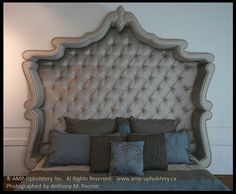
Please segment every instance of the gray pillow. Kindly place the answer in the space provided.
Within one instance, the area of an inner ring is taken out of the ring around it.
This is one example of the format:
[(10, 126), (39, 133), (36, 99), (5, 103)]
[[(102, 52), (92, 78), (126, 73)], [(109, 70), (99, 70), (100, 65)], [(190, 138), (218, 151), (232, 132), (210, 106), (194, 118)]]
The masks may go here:
[(116, 117), (115, 121), (116, 121), (117, 128), (118, 132), (123, 133), (129, 134), (131, 133), (131, 129), (130, 125), (129, 118)]
[(150, 134), (154, 133), (158, 134), (163, 132), (167, 132), (175, 130), (177, 125), (177, 121), (176, 120), (168, 119), (137, 119), (133, 117), (130, 117), (131, 128), (133, 133), (148, 133)]
[(116, 142), (112, 142), (111, 145), (111, 159), (109, 171), (109, 175), (122, 175), (131, 174), (139, 176), (143, 176), (144, 175), (143, 168), (143, 151), (144, 141), (136, 141), (134, 142), (120, 142), (122, 143)]
[(54, 130), (53, 129), (50, 133), (50, 146), (48, 155), (43, 167), (50, 167), (54, 166), (71, 165), (84, 164), (88, 165), (90, 162), (90, 135), (72, 134), (62, 133), (58, 131)]
[(193, 162), (189, 160), (189, 150), (188, 135), (186, 131), (185, 130), (181, 130), (181, 131), (167, 133), (163, 134), (165, 135), (166, 151), (167, 157), (167, 161), (169, 164), (184, 163), (191, 163)]
[(104, 119), (86, 119), (84, 120), (67, 117), (63, 117), (65, 118), (66, 127), (66, 131), (69, 133), (89, 134), (101, 134), (112, 133), (116, 131), (116, 123), (114, 119), (102, 118)]
[(90, 136), (91, 144), (91, 161), (90, 159), (91, 165), (90, 170), (94, 172), (109, 172), (109, 168), (111, 157), (111, 141), (115, 141), (122, 142), (127, 140), (127, 136), (125, 135), (116, 134), (113, 134), (109, 135)]
[(166, 156), (165, 143), (164, 134), (162, 133), (160, 134), (152, 134), (148, 135), (144, 134), (143, 135), (139, 134), (133, 134), (128, 137), (128, 140), (131, 141), (144, 141), (144, 149), (143, 153), (144, 157), (144, 170), (166, 170), (168, 169), (168, 165)]

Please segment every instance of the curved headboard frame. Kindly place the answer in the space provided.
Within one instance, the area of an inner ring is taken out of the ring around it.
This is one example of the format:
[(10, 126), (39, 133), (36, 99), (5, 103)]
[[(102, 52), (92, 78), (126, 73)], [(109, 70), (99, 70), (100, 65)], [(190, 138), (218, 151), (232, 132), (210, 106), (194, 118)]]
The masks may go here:
[[(211, 154), (209, 142), (206, 129), (206, 120), (211, 119), (211, 114), (210, 110), (212, 106), (211, 102), (206, 99), (206, 94), (214, 69), (214, 64), (210, 63), (214, 60), (214, 56), (210, 53), (196, 53), (188, 52), (184, 50), (187, 46), (187, 42), (185, 40), (175, 39), (162, 39), (151, 33), (146, 32), (141, 26), (132, 12), (126, 12), (122, 6), (119, 6), (117, 10), (108, 14), (100, 26), (95, 31), (86, 33), (83, 37), (60, 37), (54, 38), (51, 42), (53, 49), (45, 51), (41, 50), (30, 50), (23, 52), (23, 57), (26, 61), (23, 62), (22, 67), (31, 92), (31, 99), (26, 101), (24, 105), (27, 110), (25, 114), (25, 118), (31, 121), (31, 129), (26, 152), (25, 164), (28, 169), (32, 169), (42, 156), (39, 152), (40, 138), (43, 132), (44, 116), (40, 108), (44, 101), (44, 93), (42, 84), (38, 72), (38, 65), (37, 61), (41, 59), (46, 60), (55, 60), (62, 57), (67, 47), (74, 48), (82, 48), (103, 38), (107, 33), (111, 27), (115, 27), (118, 31), (122, 31), (126, 25), (128, 26), (139, 40), (157, 49), (173, 49), (175, 58), (184, 62), (197, 62), (198, 66), (198, 72), (194, 88), (192, 94), (193, 103), (196, 109), (192, 116), (192, 124), (194, 129), (195, 137), (198, 141), (197, 150), (193, 155), (197, 158), (202, 166), (207, 167), (211, 164)], [(51, 66), (52, 62), (46, 65)]]

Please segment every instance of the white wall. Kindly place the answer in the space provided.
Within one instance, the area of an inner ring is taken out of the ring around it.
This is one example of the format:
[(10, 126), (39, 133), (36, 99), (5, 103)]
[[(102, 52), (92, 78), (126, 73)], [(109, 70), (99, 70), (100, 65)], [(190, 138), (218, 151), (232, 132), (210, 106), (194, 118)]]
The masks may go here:
[(215, 174), (233, 174), (233, 165), (232, 140), (233, 142), (232, 107), (233, 103), (232, 96), (232, 75), (233, 71), (232, 50), (233, 45), (232, 38), (233, 34), (232, 25), (232, 4), (228, 3), (166, 3), (135, 3), (103, 3), (97, 4), (75, 3), (5, 3), (4, 6), (4, 175), (26, 175), (27, 171), (24, 167), (24, 153), (28, 135), (30, 123), (24, 119), (24, 114), (25, 110), (23, 105), (30, 95), (28, 92), (27, 84), (22, 71), (21, 64), (23, 62), (22, 51), (33, 49), (52, 49), (50, 42), (53, 37), (60, 36), (81, 36), (88, 31), (92, 31), (97, 27), (108, 12), (115, 10), (119, 5), (123, 5), (126, 10), (134, 13), (142, 26), (147, 32), (151, 32), (162, 38), (181, 38), (186, 40), (189, 44), (187, 51), (212, 52), (215, 56), (215, 72), (208, 90), (207, 98), (212, 102), (214, 106), (212, 110), (213, 118), (207, 122), (208, 132), (213, 156), (212, 163), (208, 170)]

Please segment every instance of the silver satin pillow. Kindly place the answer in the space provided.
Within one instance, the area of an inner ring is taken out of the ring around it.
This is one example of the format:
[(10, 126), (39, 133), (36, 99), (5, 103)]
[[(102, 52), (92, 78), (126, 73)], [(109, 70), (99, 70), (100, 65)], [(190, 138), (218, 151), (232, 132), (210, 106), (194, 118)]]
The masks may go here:
[(67, 117), (64, 117), (66, 125), (66, 131), (69, 133), (89, 134), (101, 134), (112, 133), (116, 131), (117, 129), (115, 119), (104, 118), (100, 119), (79, 119)]
[(159, 134), (163, 132), (167, 132), (174, 131), (176, 130), (177, 122), (177, 120), (167, 119), (138, 119), (131, 116), (130, 119), (131, 128), (133, 133), (137, 133), (154, 134)]

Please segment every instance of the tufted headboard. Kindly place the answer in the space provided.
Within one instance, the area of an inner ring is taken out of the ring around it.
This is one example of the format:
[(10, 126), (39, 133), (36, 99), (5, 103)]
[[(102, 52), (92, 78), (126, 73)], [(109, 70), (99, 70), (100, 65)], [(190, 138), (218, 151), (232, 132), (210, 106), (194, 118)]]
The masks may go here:
[(168, 118), (179, 120), (177, 130), (184, 129), (188, 130), (190, 139), (190, 150), (193, 156), (205, 167), (209, 166), (211, 159), (211, 153), (206, 128), (206, 120), (210, 119), (212, 104), (206, 98), (207, 89), (215, 67), (211, 62), (215, 59), (211, 53), (191, 53), (184, 50), (187, 46), (186, 41), (177, 39), (161, 39), (154, 34), (148, 33), (141, 27), (136, 18), (131, 12), (127, 12), (120, 6), (117, 10), (108, 14), (101, 25), (93, 32), (86, 33), (83, 37), (75, 38), (56, 38), (52, 39), (53, 50), (45, 51), (31, 50), (23, 52), (23, 57), (26, 61), (22, 63), (24, 73), (30, 88), (32, 98), (25, 102), (26, 113), (25, 118), (31, 121), (31, 130), (25, 158), (26, 167), (31, 169), (48, 150), (49, 133), (51, 129), (65, 130), (65, 125), (63, 117), (68, 116), (81, 119), (127, 117), (132, 116), (145, 119), (149, 118), (158, 119)]

